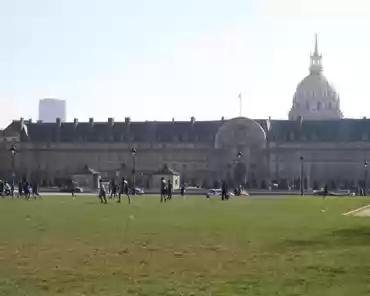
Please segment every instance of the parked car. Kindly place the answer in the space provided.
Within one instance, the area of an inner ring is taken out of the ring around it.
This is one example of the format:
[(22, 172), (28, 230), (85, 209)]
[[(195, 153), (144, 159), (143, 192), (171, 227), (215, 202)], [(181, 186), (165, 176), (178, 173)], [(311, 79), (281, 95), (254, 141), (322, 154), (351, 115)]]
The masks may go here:
[[(205, 194), (207, 198), (211, 197), (212, 196), (221, 196), (222, 190), (220, 189), (211, 189)], [(231, 192), (228, 192), (228, 195), (231, 196), (235, 196), (235, 194)]]
[(249, 196), (249, 193), (247, 191), (243, 190), (241, 190), (240, 195), (241, 196)]
[[(70, 186), (64, 186), (60, 188), (60, 192), (68, 193), (72, 193), (72, 189), (74, 189)], [(83, 193), (83, 188), (77, 186), (77, 187), (74, 188), (75, 193)]]
[(131, 194), (140, 195), (141, 195), (145, 194), (144, 189), (137, 187), (136, 188), (131, 190)]
[(3, 194), (6, 196), (10, 196), (11, 194), (11, 185), (10, 187), (9, 183), (4, 183), (4, 190)]
[(344, 194), (337, 194), (332, 192), (328, 192), (325, 194), (326, 193), (322, 190), (318, 190), (320, 191), (314, 191), (313, 195), (318, 196), (325, 196), (323, 195), (330, 196), (341, 196)]

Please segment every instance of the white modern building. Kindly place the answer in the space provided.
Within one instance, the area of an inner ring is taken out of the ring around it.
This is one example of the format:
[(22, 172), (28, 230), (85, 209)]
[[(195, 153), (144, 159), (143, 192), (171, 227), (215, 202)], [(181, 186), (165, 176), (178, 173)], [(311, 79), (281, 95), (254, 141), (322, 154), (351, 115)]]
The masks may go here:
[(62, 122), (66, 121), (66, 102), (65, 100), (57, 99), (51, 99), (47, 98), (49, 99), (43, 99), (39, 101), (39, 120), (43, 122), (55, 122), (58, 117)]

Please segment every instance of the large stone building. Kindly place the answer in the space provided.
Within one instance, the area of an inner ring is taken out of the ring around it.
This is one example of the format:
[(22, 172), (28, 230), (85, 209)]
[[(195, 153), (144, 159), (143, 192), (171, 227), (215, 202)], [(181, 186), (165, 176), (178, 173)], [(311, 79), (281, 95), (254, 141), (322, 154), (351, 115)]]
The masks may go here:
[(302, 163), (305, 182), (309, 188), (317, 183), (330, 182), (347, 187), (364, 181), (364, 159), (370, 159), (370, 119), (343, 119), (339, 103), (339, 96), (323, 75), (321, 62), (316, 39), (315, 50), (311, 57), (310, 73), (298, 86), (293, 99), (293, 105), (289, 115), (289, 120), (274, 120), (268, 119), (254, 120), (242, 117), (234, 118), (229, 120), (197, 121), (193, 117), (188, 121), (156, 122), (132, 122), (129, 117), (123, 122), (115, 122), (111, 117), (105, 122), (95, 122), (92, 118), (87, 122), (63, 122), (58, 119), (53, 123), (32, 122), (22, 119), (13, 122), (3, 131), (8, 135), (13, 135), (12, 141), (4, 140), (0, 145), (0, 173), (2, 178), (9, 176), (12, 170), (9, 148), (15, 143), (17, 148), (15, 160), (16, 176), (26, 175), (47, 183), (53, 183), (55, 179), (67, 177), (79, 171), (86, 165), (102, 173), (105, 178), (131, 175), (133, 164), (132, 148), (136, 148), (136, 178), (138, 183), (149, 186), (150, 175), (165, 164), (181, 174), (182, 181), (195, 185), (214, 186), (216, 181), (226, 178), (239, 184), (244, 183), (251, 187), (260, 187), (271, 182), (282, 184), (295, 184), (299, 178)]

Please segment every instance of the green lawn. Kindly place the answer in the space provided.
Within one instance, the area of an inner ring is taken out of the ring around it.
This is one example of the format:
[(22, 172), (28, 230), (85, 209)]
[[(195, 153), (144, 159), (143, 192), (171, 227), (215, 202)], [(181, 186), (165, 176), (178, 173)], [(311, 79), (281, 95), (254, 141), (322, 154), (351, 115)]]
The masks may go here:
[(159, 197), (150, 196), (136, 197), (131, 205), (111, 203), (104, 205), (99, 204), (97, 197), (79, 197), (73, 201), (70, 196), (60, 197), (45, 197), (43, 201), (0, 199), (0, 295), (22, 296), (85, 295), (93, 296), (144, 295), (152, 296), (181, 295), (201, 296), (206, 295), (267, 295), (358, 296), (370, 294), (370, 218), (344, 217), (342, 213), (369, 203), (370, 198), (363, 197), (329, 198), (324, 202), (321, 197), (294, 197), (288, 200), (239, 197), (223, 203), (217, 198), (208, 201), (201, 197), (175, 198), (167, 204), (159, 204)]

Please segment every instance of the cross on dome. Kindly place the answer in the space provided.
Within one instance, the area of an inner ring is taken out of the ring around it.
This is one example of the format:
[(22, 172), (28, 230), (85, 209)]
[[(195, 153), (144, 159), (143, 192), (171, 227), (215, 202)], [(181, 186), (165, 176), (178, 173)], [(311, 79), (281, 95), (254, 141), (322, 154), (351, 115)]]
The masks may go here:
[(323, 71), (322, 62), (322, 56), (323, 55), (319, 54), (318, 47), (318, 36), (319, 35), (315, 34), (315, 41), (314, 52), (310, 57), (311, 62), (309, 70), (310, 70), (310, 74), (319, 74)]

